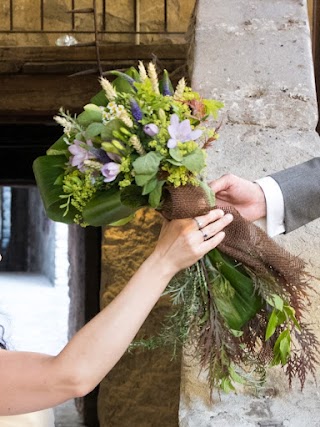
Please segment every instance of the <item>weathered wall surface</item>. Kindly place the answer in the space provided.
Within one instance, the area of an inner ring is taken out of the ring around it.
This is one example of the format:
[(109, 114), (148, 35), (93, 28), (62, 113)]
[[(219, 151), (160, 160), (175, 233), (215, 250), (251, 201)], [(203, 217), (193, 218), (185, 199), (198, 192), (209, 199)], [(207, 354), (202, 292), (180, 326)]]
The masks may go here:
[(45, 213), (38, 189), (34, 187), (28, 189), (28, 217), (29, 221), (28, 226), (28, 253), (28, 271), (34, 272), (38, 272), (44, 275), (54, 284), (55, 278), (55, 223), (48, 218)]
[[(286, 0), (251, 1), (241, 0), (216, 0), (199, 0), (195, 32), (195, 43), (191, 57), (193, 72), (193, 86), (208, 98), (216, 98), (226, 102), (222, 115), (223, 125), (220, 132), (221, 138), (211, 150), (209, 161), (209, 179), (230, 171), (248, 179), (254, 179), (320, 155), (320, 141), (315, 129), (317, 122), (317, 110), (306, 1)], [(275, 369), (270, 370), (266, 385), (253, 396), (247, 393), (214, 396), (214, 404), (210, 403), (204, 375), (199, 376), (198, 367), (186, 362), (183, 369), (180, 415), (180, 427), (249, 427), (267, 425), (271, 426), (310, 427), (319, 426), (319, 404), (318, 393), (312, 379), (308, 378), (303, 394), (296, 383), (290, 392), (282, 372)], [(309, 263), (311, 272), (319, 278), (320, 232), (320, 222), (318, 220), (285, 236), (281, 236), (276, 239), (292, 252), (300, 255)], [(315, 330), (319, 330), (320, 318), (318, 313), (319, 297), (313, 299), (310, 314)]]
[(8, 246), (3, 253), (3, 259), (0, 267), (1, 271), (28, 272), (35, 272), (45, 275), (52, 284), (54, 284), (55, 276), (55, 224), (46, 217), (39, 193), (36, 188), (20, 187), (11, 187), (11, 207), (9, 212), (10, 216), (10, 237)]
[[(120, 361), (101, 384), (100, 389), (98, 410), (101, 427), (164, 427), (178, 427), (178, 414), (180, 379), (180, 359), (179, 354), (176, 361), (171, 361), (172, 353), (159, 349), (155, 351), (135, 351), (125, 354)], [(123, 227), (105, 227), (102, 248), (102, 260), (103, 264), (101, 293), (103, 306), (109, 303), (125, 285), (146, 257), (151, 253), (160, 230), (161, 220), (155, 213), (149, 210), (142, 210), (131, 223)], [(139, 337), (149, 336), (159, 331), (161, 324), (169, 308), (169, 301), (162, 297), (151, 313), (139, 333)]]
[[(135, 15), (134, 2), (130, 0), (106, 1), (106, 11), (105, 18), (107, 31), (118, 32), (134, 31), (139, 28), (139, 31), (154, 32), (164, 32), (164, 0), (152, 1), (144, 0), (137, 1), (138, 6), (137, 13), (139, 26), (135, 26)], [(0, 34), (0, 45), (8, 46), (35, 45), (45, 46), (55, 44), (56, 39), (60, 36), (59, 31), (72, 31), (72, 17), (69, 12), (72, 3), (68, 0), (45, 0), (43, 11), (43, 31), (55, 30), (58, 34), (42, 33), (37, 33), (20, 34), (16, 33), (6, 34)], [(13, 0), (13, 29), (17, 31), (36, 31), (41, 29), (40, 0)], [(168, 13), (167, 32), (183, 32), (187, 29), (190, 16), (194, 6), (195, 0), (168, 0)], [(74, 17), (74, 29), (78, 32), (75, 36), (79, 42), (92, 42), (92, 36), (80, 32), (92, 31), (94, 27), (93, 14), (84, 14), (76, 13)], [(182, 35), (164, 35), (150, 34), (140, 36), (140, 43), (178, 43), (185, 42)], [(10, 0), (2, 0), (0, 6), (0, 30), (10, 30)], [(107, 34), (102, 39), (109, 42), (118, 42), (135, 43), (135, 36), (126, 34), (121, 35)], [(99, 29), (103, 29), (103, 2), (98, 0), (97, 5)], [(74, 2), (76, 8), (92, 8), (92, 0), (78, 0)]]

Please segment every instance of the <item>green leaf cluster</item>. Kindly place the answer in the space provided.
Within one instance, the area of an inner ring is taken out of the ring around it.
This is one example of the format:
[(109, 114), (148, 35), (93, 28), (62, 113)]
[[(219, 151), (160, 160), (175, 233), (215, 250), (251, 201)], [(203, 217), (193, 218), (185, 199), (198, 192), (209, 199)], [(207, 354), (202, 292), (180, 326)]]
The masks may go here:
[(164, 180), (158, 180), (157, 175), (159, 171), (161, 161), (163, 158), (159, 153), (151, 151), (145, 155), (136, 159), (133, 163), (133, 167), (135, 178), (136, 184), (140, 187), (142, 187), (142, 196), (149, 195), (149, 203), (151, 207), (156, 208), (159, 206), (161, 199), (162, 192), (162, 188), (165, 182)]
[(272, 337), (280, 330), (273, 348), (273, 352), (274, 356), (272, 361), (272, 365), (276, 365), (280, 364), (285, 365), (287, 362), (290, 355), (291, 343), (291, 337), (290, 330), (292, 324), (299, 332), (301, 328), (295, 316), (295, 312), (293, 308), (287, 304), (284, 303), (283, 299), (277, 295), (273, 295), (267, 300), (268, 304), (274, 307), (269, 318), (265, 334), (265, 340), (267, 341)]

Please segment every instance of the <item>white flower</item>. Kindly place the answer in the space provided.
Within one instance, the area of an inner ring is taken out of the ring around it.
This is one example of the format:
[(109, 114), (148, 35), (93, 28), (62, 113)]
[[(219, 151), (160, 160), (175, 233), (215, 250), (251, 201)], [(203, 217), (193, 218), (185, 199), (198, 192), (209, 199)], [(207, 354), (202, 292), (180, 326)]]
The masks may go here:
[(202, 130), (192, 130), (190, 122), (188, 119), (184, 120), (180, 123), (179, 118), (175, 113), (171, 117), (170, 124), (168, 127), (168, 131), (171, 137), (167, 143), (167, 148), (175, 148), (179, 142), (183, 142), (182, 143), (198, 139), (202, 134)]

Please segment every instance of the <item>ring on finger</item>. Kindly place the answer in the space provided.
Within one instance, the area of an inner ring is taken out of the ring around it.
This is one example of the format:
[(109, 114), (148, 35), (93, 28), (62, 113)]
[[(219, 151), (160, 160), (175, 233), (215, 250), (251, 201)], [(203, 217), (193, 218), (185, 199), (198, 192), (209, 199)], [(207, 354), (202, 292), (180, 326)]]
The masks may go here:
[(201, 230), (202, 226), (201, 220), (200, 222), (197, 218), (193, 218), (197, 225), (199, 230)]
[(208, 234), (203, 231), (203, 229), (198, 230), (200, 231), (203, 237), (203, 239), (205, 242), (208, 238), (209, 237)]

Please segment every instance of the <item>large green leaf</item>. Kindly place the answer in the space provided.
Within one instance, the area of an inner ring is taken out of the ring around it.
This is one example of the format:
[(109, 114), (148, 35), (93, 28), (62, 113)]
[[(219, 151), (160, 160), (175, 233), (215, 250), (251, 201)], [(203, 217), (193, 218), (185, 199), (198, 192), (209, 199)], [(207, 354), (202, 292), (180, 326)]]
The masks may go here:
[(108, 104), (108, 100), (106, 97), (105, 91), (103, 90), (102, 90), (96, 94), (96, 95), (91, 98), (90, 102), (96, 105), (101, 106), (107, 106)]
[(182, 158), (182, 164), (190, 171), (195, 174), (199, 174), (204, 168), (206, 164), (205, 163), (205, 158), (203, 150), (199, 148), (198, 148), (188, 155)]
[(66, 136), (64, 134), (47, 150), (47, 154), (50, 155), (66, 155), (70, 154), (68, 150), (68, 145), (65, 141)]
[[(135, 177), (135, 181), (138, 186), (145, 186), (149, 181), (154, 180), (155, 176), (156, 178), (156, 173), (152, 174), (137, 174)], [(148, 194), (146, 193), (145, 193), (143, 194)]]
[(158, 208), (160, 204), (162, 195), (162, 190), (163, 186), (165, 183), (165, 181), (157, 181), (157, 184), (155, 188), (149, 195), (149, 203), (152, 208)]
[(109, 225), (127, 217), (131, 216), (136, 210), (121, 203), (120, 196), (120, 191), (116, 189), (111, 189), (107, 191), (102, 191), (98, 193), (90, 201), (86, 206), (82, 213), (84, 221), (90, 225), (95, 226), (100, 226)]
[(159, 168), (160, 162), (162, 158), (162, 157), (159, 153), (151, 151), (145, 155), (138, 158), (133, 162), (133, 167), (136, 174), (147, 175), (153, 175), (157, 173)]
[(78, 123), (85, 128), (86, 128), (92, 123), (97, 122), (101, 122), (102, 118), (102, 112), (95, 109), (87, 109), (78, 115), (77, 120)]
[(142, 195), (142, 191), (141, 187), (139, 187), (133, 184), (129, 186), (124, 188), (121, 192), (121, 200), (122, 204), (123, 204), (130, 207), (134, 209), (137, 209), (148, 205), (148, 197)]
[(41, 156), (36, 159), (33, 164), (33, 169), (36, 181), (44, 206), (47, 216), (52, 220), (65, 223), (72, 223), (76, 210), (71, 206), (67, 215), (63, 217), (64, 210), (59, 207), (63, 203), (60, 197), (63, 193), (62, 186), (61, 184), (57, 185), (57, 182), (61, 181), (60, 177), (63, 173), (65, 169), (65, 164), (67, 160), (64, 155), (53, 155), (51, 156)]
[(239, 330), (262, 308), (263, 302), (260, 296), (256, 294), (254, 287), (253, 281), (248, 275), (241, 271), (238, 265), (226, 256), (222, 254), (217, 249), (213, 249), (205, 256), (205, 260), (209, 274), (210, 272), (210, 263), (214, 266), (233, 289), (232, 295), (224, 295), (219, 288), (219, 291), (216, 287), (219, 282), (214, 276), (212, 282), (212, 291), (215, 297), (215, 302), (220, 313), (227, 323), (232, 329)]
[(183, 161), (183, 156), (180, 151), (179, 148), (176, 147), (174, 148), (169, 149), (170, 156), (176, 161), (181, 163), (182, 159)]
[[(115, 88), (117, 92), (122, 92), (129, 93), (134, 92), (134, 89), (132, 85), (124, 78), (120, 76), (118, 76), (112, 83)], [(137, 81), (141, 80), (140, 79), (140, 76), (137, 70), (133, 67), (130, 67), (125, 73), (126, 74), (130, 77)]]
[(99, 135), (103, 132), (105, 125), (104, 127), (103, 123), (97, 123), (93, 122), (95, 123), (91, 123), (86, 130), (85, 135), (87, 140), (90, 139), (94, 138), (94, 137)]

